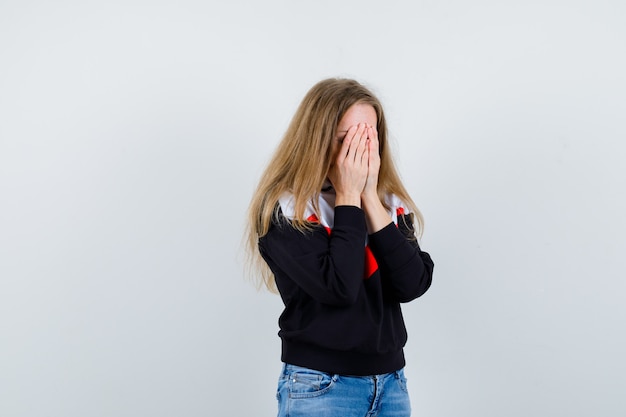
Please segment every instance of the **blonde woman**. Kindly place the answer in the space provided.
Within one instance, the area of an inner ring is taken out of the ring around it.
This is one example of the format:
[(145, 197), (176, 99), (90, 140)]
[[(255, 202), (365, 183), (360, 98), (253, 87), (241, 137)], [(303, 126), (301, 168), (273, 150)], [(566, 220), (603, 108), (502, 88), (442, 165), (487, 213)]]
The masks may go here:
[(362, 417), (367, 415), (403, 417), (410, 415), (410, 404), (403, 370), (405, 365), (403, 350), (407, 336), (400, 305), (418, 298), (430, 288), (433, 266), (430, 256), (419, 247), (415, 232), (421, 230), (422, 218), (398, 176), (389, 149), (386, 123), (381, 103), (367, 88), (355, 81), (346, 79), (327, 79), (316, 84), (305, 96), (266, 170), (252, 199), (249, 214), (248, 248), (260, 269), (260, 282), (280, 294), (285, 308), (279, 319), (283, 366), (278, 385), (279, 416)]

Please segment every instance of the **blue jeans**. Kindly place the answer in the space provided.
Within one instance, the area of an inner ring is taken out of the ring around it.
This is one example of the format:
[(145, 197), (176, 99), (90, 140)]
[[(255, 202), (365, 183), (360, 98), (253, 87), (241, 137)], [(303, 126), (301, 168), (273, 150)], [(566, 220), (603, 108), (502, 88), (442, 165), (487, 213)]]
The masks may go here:
[(368, 376), (346, 376), (326, 373), (306, 368), (288, 364), (284, 364), (278, 384), (277, 396), (279, 407), (278, 417), (409, 417), (411, 412), (409, 398), (403, 369), (392, 373)]

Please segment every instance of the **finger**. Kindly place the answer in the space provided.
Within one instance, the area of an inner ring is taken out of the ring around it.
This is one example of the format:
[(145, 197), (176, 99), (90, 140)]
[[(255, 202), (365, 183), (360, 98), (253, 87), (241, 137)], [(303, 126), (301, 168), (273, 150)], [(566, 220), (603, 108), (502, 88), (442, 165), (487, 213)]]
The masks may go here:
[(379, 141), (376, 132), (376, 130), (372, 127), (371, 126), (369, 130), (368, 128), (368, 138), (370, 139), (371, 143), (370, 148), (372, 155), (372, 157), (376, 155), (380, 156), (379, 149)]
[(368, 166), (371, 164), (371, 153), (372, 155), (371, 146), (371, 140), (367, 139), (365, 145), (366, 143), (365, 150), (363, 156), (363, 163)]
[(365, 130), (364, 133), (359, 139), (359, 142), (357, 147), (356, 148), (356, 154), (355, 156), (359, 162), (363, 163), (367, 163), (368, 153), (368, 141), (367, 136)]
[(365, 131), (365, 127), (364, 124), (358, 124), (357, 128), (351, 141), (350, 147), (348, 153), (348, 159), (352, 161), (356, 160), (358, 155), (360, 155), (359, 150), (361, 147), (361, 143), (363, 139)]
[(358, 126), (352, 126), (347, 131), (340, 149), (337, 156), (337, 163), (341, 163), (345, 160), (349, 152), (350, 147), (356, 131)]
[(372, 125), (371, 127), (376, 137), (377, 138), (378, 138), (378, 134), (377, 127), (376, 125)]
[(380, 146), (379, 145), (379, 141), (377, 132), (375, 128), (376, 127), (370, 126), (368, 130), (368, 138), (372, 140), (376, 147)]

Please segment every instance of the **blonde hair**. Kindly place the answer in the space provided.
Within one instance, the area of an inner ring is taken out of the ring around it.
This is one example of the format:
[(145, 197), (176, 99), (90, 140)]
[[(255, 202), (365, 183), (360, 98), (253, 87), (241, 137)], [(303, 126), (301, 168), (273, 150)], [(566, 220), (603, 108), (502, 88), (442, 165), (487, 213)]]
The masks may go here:
[(253, 268), (258, 288), (264, 285), (272, 292), (276, 292), (274, 277), (269, 268), (260, 255), (257, 240), (267, 234), (273, 219), (278, 215), (278, 200), (285, 192), (293, 195), (295, 206), (295, 216), (291, 221), (293, 226), (303, 232), (310, 229), (311, 225), (303, 216), (308, 203), (312, 203), (315, 211), (319, 217), (318, 199), (330, 166), (331, 141), (336, 135), (337, 125), (349, 108), (356, 103), (370, 104), (375, 110), (377, 115), (377, 127), (381, 162), (378, 184), (379, 197), (385, 206), (385, 195), (393, 194), (400, 198), (409, 210), (413, 212), (417, 223), (416, 228), (421, 232), (423, 225), (422, 216), (400, 180), (390, 152), (386, 122), (381, 103), (367, 88), (354, 80), (333, 78), (320, 81), (309, 90), (299, 106), (288, 128), (263, 174), (249, 206), (246, 239), (248, 266)]

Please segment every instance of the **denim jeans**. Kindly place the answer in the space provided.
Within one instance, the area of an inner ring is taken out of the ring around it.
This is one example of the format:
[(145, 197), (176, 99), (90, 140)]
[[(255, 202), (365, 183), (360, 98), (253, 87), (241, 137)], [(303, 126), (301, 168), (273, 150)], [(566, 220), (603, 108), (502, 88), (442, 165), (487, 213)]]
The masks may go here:
[(279, 408), (278, 417), (409, 417), (411, 411), (405, 376), (403, 370), (381, 375), (361, 376), (348, 376), (326, 373), (284, 363), (278, 384), (277, 396)]

